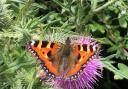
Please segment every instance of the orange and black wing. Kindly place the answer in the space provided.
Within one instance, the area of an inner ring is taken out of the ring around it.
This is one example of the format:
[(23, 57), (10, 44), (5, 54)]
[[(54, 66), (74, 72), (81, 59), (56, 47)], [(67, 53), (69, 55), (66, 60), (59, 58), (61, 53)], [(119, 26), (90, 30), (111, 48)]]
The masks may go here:
[(53, 55), (57, 55), (56, 54), (60, 48), (61, 46), (61, 44), (52, 42), (45, 41), (33, 40), (28, 43), (28, 47), (27, 47), (29, 51), (31, 51), (34, 56), (38, 57), (38, 58), (41, 62), (43, 67), (42, 67), (46, 73), (50, 76), (55, 77), (56, 76), (60, 76), (60, 73), (58, 71), (58, 67), (57, 69), (55, 65), (53, 65), (54, 60), (55, 61), (57, 61), (53, 58), (51, 58), (55, 56)]
[(67, 74), (67, 77), (70, 77), (75, 79), (77, 76), (75, 75), (79, 75), (82, 69), (83, 69), (83, 65), (86, 64), (91, 56), (94, 55), (95, 51), (93, 45), (85, 44), (81, 44), (83, 45), (74, 45), (73, 49), (74, 47), (74, 49), (72, 53), (71, 52), (72, 66), (70, 69)]

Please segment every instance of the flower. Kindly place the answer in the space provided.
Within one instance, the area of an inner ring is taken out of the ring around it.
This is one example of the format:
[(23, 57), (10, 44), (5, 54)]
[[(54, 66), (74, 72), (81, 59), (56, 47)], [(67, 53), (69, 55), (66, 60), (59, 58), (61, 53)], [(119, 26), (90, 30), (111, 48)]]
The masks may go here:
[(84, 69), (82, 74), (80, 75), (78, 80), (62, 80), (64, 79), (59, 80), (55, 80), (53, 81), (53, 85), (56, 85), (54, 86), (59, 88), (57, 89), (62, 89), (60, 88), (65, 89), (86, 89), (84, 88), (89, 89), (93, 89), (93, 84), (97, 82), (96, 81), (99, 79), (96, 77), (103, 77), (101, 76), (102, 72), (102, 66), (103, 68), (102, 64), (99, 59), (98, 59), (94, 57), (89, 63), (88, 61), (88, 64), (83, 65), (86, 66)]
[(96, 41), (91, 39), (91, 37), (90, 36), (86, 37), (81, 36), (80, 39), (77, 40), (77, 43), (82, 44), (87, 44), (96, 45)]
[(80, 73), (77, 79), (66, 79), (62, 77), (63, 78), (55, 79), (57, 78), (50, 80), (50, 82), (49, 83), (53, 85), (55, 89), (86, 89), (84, 88), (89, 89), (93, 89), (94, 84), (97, 84), (95, 83), (99, 80), (97, 79), (102, 77), (102, 74), (103, 66), (100, 60), (99, 59), (99, 49), (98, 51), (99, 45), (95, 43), (97, 42), (93, 40), (92, 41), (91, 37), (79, 37), (81, 38), (77, 40), (77, 43), (80, 44), (85, 44), (92, 45), (97, 49), (93, 50), (97, 52), (94, 55), (90, 57), (88, 62), (86, 64), (82, 65), (83, 70)]
[[(78, 79), (74, 80), (64, 80), (66, 79), (53, 80), (53, 84), (55, 87), (57, 89), (57, 88), (59, 89), (63, 88), (61, 89), (86, 89), (84, 88), (89, 89), (93, 89), (93, 87), (94, 89), (93, 84), (95, 84), (98, 79), (98, 77), (102, 77), (102, 74), (103, 66), (100, 60), (99, 61), (99, 57), (96, 53), (96, 55), (94, 55), (89, 59), (90, 61), (86, 64), (82, 65), (84, 66), (84, 68)], [(92, 41), (91, 38), (92, 37), (80, 37), (80, 38), (77, 43), (80, 44), (90, 44), (95, 46), (99, 46), (96, 44), (96, 41)]]

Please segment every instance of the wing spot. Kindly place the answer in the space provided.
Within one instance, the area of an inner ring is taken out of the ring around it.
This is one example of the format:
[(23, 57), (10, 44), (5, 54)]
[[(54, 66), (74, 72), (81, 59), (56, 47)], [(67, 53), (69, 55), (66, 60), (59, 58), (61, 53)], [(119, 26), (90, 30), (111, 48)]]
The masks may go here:
[(50, 47), (53, 48), (55, 43), (51, 43)]
[(84, 44), (83, 46), (83, 50), (86, 51), (87, 51), (87, 44)]
[(34, 47), (37, 47), (39, 43), (39, 40), (35, 40)]
[(90, 46), (90, 50), (92, 53), (93, 49), (93, 46), (91, 44)]
[(45, 52), (42, 53), (45, 54)]
[(80, 50), (80, 45), (78, 45), (78, 50)]
[(42, 48), (43, 48), (47, 46), (49, 42), (47, 41), (42, 41), (41, 49)]
[(50, 50), (47, 54), (48, 57), (51, 57), (51, 52)]

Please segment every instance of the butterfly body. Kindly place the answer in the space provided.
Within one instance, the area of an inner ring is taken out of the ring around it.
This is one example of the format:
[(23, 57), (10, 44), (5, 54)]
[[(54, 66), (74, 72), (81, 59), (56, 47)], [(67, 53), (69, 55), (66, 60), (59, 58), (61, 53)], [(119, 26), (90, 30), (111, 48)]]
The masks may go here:
[(71, 44), (70, 40), (68, 37), (67, 40), (66, 39), (65, 44), (55, 42), (41, 41), (38, 40), (34, 41), (34, 40), (29, 42), (28, 44), (28, 48), (33, 54), (37, 54), (36, 55), (41, 62), (43, 70), (45, 71), (48, 76), (55, 78), (62, 78), (62, 77), (66, 79), (77, 79), (82, 71), (82, 70), (84, 67), (83, 65), (87, 63), (90, 58), (94, 55), (96, 47), (92, 46), (94, 45), (84, 44)]

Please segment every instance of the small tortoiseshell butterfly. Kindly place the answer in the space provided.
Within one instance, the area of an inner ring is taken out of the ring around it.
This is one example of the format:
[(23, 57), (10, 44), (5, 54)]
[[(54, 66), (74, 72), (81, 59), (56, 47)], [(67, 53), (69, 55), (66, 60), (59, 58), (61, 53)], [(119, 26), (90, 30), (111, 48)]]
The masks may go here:
[(82, 72), (83, 66), (85, 64), (88, 62), (90, 57), (95, 54), (96, 50), (96, 47), (94, 45), (88, 44), (71, 44), (71, 41), (69, 37), (68, 37), (65, 42), (65, 44), (54, 42), (43, 41), (35, 40), (30, 41), (27, 46), (28, 50), (32, 52), (31, 53), (41, 61), (41, 65), (43, 69), (46, 74), (46, 76), (53, 78), (61, 78), (63, 77), (65, 79), (75, 79), (79, 78), (80, 73)]

